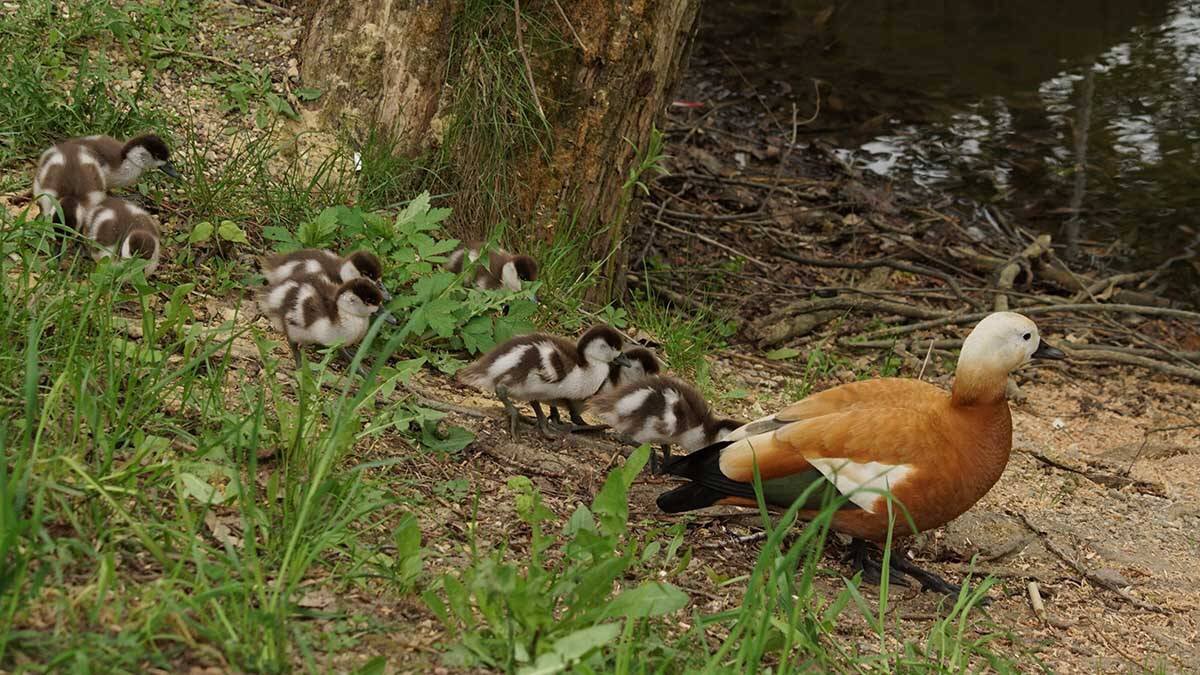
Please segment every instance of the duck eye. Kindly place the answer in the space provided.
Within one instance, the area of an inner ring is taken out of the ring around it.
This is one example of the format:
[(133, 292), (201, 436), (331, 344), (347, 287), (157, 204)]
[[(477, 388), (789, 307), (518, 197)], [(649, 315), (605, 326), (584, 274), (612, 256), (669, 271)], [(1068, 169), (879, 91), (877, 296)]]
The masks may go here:
[(1028, 341), (1032, 338), (1031, 333), (1026, 332), (1023, 336), (1022, 336), (1024, 340)]

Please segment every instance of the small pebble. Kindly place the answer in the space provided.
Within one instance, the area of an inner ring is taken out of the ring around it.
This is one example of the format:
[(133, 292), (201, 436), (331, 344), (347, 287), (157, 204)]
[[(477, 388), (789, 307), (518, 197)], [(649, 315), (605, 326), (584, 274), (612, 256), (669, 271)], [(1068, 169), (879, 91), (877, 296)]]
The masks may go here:
[(1057, 430), (1061, 430), (1065, 428), (1066, 424), (1064, 420), (1060, 418), (1055, 418), (1052, 422), (1053, 429)]

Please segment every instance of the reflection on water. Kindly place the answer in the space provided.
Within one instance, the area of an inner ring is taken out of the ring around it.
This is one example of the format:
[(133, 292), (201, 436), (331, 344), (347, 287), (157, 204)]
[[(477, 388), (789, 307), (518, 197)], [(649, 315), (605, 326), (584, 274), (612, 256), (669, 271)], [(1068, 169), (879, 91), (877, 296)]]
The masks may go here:
[(1146, 268), (1172, 258), (1171, 294), (1198, 296), (1200, 270), (1200, 64), (1200, 0), (771, 0), (706, 4), (700, 59), (730, 63), (762, 89), (791, 91), (791, 99), (812, 91), (811, 78), (821, 79), (824, 110), (820, 123), (858, 165), (884, 175), (905, 174), (928, 186), (1002, 205), (1030, 226), (1054, 233), (1061, 242), (1075, 232), (1081, 253), (1100, 253), (1130, 268)]

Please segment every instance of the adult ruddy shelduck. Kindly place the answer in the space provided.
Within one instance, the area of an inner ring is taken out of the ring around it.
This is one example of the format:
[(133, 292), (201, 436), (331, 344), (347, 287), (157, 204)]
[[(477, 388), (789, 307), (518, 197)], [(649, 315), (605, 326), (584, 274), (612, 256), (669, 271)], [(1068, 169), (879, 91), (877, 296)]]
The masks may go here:
[[(755, 506), (754, 468), (757, 463), (766, 504), (787, 509), (816, 481), (849, 498), (832, 518), (832, 528), (853, 538), (852, 559), (868, 580), (877, 580), (880, 563), (869, 556), (865, 541), (885, 542), (892, 519), (895, 537), (936, 528), (962, 514), (986, 494), (1002, 474), (1010, 456), (1013, 423), (1005, 396), (1008, 373), (1036, 358), (1060, 359), (1066, 356), (1040, 339), (1035, 323), (1020, 314), (1000, 311), (980, 321), (963, 343), (951, 393), (914, 379), (883, 379), (851, 383), (815, 394), (738, 430), (724, 440), (669, 463), (665, 472), (692, 481), (659, 496), (657, 503), (664, 512), (675, 513), (721, 504)], [(907, 561), (902, 554), (890, 556), (893, 578), (914, 577), (924, 588), (955, 594), (959, 588)], [(811, 520), (821, 509), (826, 489), (813, 489), (799, 517)], [(889, 491), (897, 504), (890, 509), (883, 491)]]

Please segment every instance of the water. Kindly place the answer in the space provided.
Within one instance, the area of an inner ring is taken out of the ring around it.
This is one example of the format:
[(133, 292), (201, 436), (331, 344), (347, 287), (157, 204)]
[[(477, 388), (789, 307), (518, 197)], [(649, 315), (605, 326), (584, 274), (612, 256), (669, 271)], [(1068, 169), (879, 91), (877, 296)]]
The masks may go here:
[(863, 169), (1002, 207), (1025, 226), (1051, 233), (1081, 256), (1098, 256), (1123, 269), (1142, 270), (1170, 262), (1163, 280), (1169, 295), (1200, 299), (1200, 0), (759, 0), (705, 4), (698, 60), (713, 67), (731, 67), (769, 97), (799, 101), (801, 115), (811, 113), (816, 101), (813, 79), (819, 79), (822, 113), (813, 127), (837, 143), (844, 155)]

